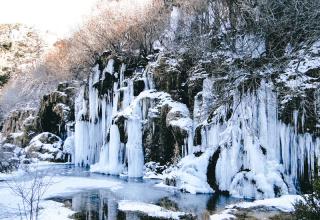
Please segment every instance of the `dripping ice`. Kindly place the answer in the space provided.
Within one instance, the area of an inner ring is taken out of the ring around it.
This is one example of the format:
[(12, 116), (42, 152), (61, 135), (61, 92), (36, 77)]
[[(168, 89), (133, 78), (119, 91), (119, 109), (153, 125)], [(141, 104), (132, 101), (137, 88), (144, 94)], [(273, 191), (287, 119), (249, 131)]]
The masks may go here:
[[(311, 176), (315, 169), (315, 154), (318, 150), (320, 141), (309, 133), (298, 133), (297, 126), (299, 118), (297, 112), (293, 112), (292, 116), (294, 125), (286, 125), (278, 119), (277, 95), (272, 88), (272, 83), (263, 81), (255, 93), (249, 92), (242, 94), (234, 93), (231, 105), (227, 106), (223, 105), (216, 109), (210, 123), (207, 119), (210, 111), (210, 105), (215, 102), (215, 96), (212, 92), (212, 81), (209, 77), (203, 81), (203, 90), (195, 98), (193, 114), (193, 120), (191, 120), (188, 108), (184, 104), (173, 101), (168, 93), (154, 91), (153, 81), (147, 69), (135, 75), (141, 75), (145, 84), (145, 90), (135, 97), (134, 92), (133, 79), (124, 77), (125, 65), (121, 66), (120, 73), (115, 72), (114, 61), (109, 61), (105, 70), (100, 73), (98, 67), (94, 67), (87, 86), (83, 86), (76, 101), (76, 123), (74, 136), (76, 149), (74, 159), (76, 164), (91, 166), (91, 171), (117, 175), (125, 172), (130, 177), (142, 177), (144, 162), (142, 135), (144, 123), (154, 110), (154, 103), (146, 100), (159, 99), (162, 104), (169, 103), (172, 112), (177, 111), (182, 112), (183, 118), (170, 121), (171, 126), (180, 126), (187, 131), (188, 135), (182, 147), (182, 159), (178, 165), (179, 169), (174, 169), (168, 176), (177, 178), (177, 186), (193, 193), (202, 192), (212, 192), (212, 188), (208, 185), (206, 173), (210, 158), (218, 152), (218, 156), (213, 173), (219, 190), (229, 192), (234, 196), (256, 198), (274, 197), (282, 194), (295, 193), (300, 179), (306, 170)], [(108, 93), (101, 96), (93, 84), (105, 79), (105, 74), (114, 75), (117, 79), (112, 88)], [(119, 127), (116, 123), (116, 119), (125, 115), (124, 129), (128, 139), (126, 143), (121, 142)], [(193, 147), (193, 139), (197, 126), (201, 126), (201, 145)], [(194, 150), (203, 152), (203, 156), (197, 157), (193, 154)]]
[[(296, 111), (292, 114), (294, 125), (286, 125), (278, 119), (277, 98), (271, 83), (263, 81), (255, 93), (248, 92), (241, 95), (237, 93), (233, 95), (233, 103), (229, 106), (221, 106), (214, 112), (214, 116), (211, 121), (205, 120), (202, 124), (201, 135), (202, 139), (201, 146), (195, 147), (204, 152), (202, 157), (205, 161), (217, 152), (218, 156), (213, 174), (216, 180), (217, 190), (230, 192), (231, 195), (239, 197), (260, 198), (275, 197), (284, 194), (295, 193), (301, 179), (307, 170), (309, 177), (313, 176), (316, 155), (318, 151), (320, 140), (307, 133), (297, 133), (297, 121), (300, 120)], [(191, 154), (179, 163), (180, 168), (167, 176), (177, 178), (177, 185), (187, 191), (196, 193), (210, 190), (206, 184), (193, 184), (197, 181), (207, 182), (207, 176), (201, 171), (209, 165)], [(206, 113), (208, 108), (208, 100), (215, 100), (210, 91), (212, 82), (208, 79), (203, 82), (202, 100), (195, 98), (194, 124), (200, 124), (201, 119), (206, 118), (200, 113)], [(186, 172), (197, 179), (185, 178)]]

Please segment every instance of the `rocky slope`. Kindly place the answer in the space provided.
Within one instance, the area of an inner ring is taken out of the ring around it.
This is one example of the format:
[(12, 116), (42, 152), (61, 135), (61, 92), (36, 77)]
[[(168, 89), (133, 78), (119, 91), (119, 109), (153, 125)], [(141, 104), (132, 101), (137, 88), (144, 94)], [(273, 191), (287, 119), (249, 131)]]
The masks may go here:
[(46, 73), (38, 70), (44, 55), (50, 47), (47, 41), (50, 37), (48, 33), (43, 33), (31, 27), (21, 24), (0, 24), (0, 104), (0, 119), (8, 115), (8, 114), (12, 109), (24, 107), (36, 107), (42, 95), (51, 89), (50, 85), (46, 85), (47, 77)]
[[(129, 177), (142, 177), (144, 163), (157, 162), (171, 166), (162, 173), (164, 183), (175, 186), (192, 193), (205, 193), (213, 190), (227, 192), (235, 196), (254, 198), (274, 197), (304, 189), (312, 176), (317, 175), (317, 163), (319, 143), (319, 123), (318, 110), (319, 74), (309, 76), (311, 72), (317, 72), (319, 67), (319, 50), (317, 42), (310, 50), (298, 52), (304, 59), (304, 63), (296, 77), (292, 71), (295, 67), (294, 61), (288, 62), (282, 72), (275, 66), (271, 73), (258, 67), (255, 70), (257, 74), (254, 80), (239, 63), (245, 58), (222, 57), (229, 62), (225, 64), (236, 69), (237, 73), (230, 78), (226, 72), (217, 73), (213, 71), (221, 57), (215, 58), (216, 54), (212, 54), (206, 61), (200, 61), (193, 67), (186, 69), (183, 58), (189, 54), (176, 54), (177, 58), (162, 52), (154, 56), (145, 67), (137, 67), (135, 72), (127, 72), (121, 58), (109, 56), (103, 66), (98, 65), (93, 69), (87, 84), (83, 86), (76, 102), (75, 153), (75, 163), (81, 165), (90, 165), (92, 171), (114, 174), (127, 173)], [(296, 98), (309, 100), (314, 107), (305, 106), (296, 102)], [(209, 65), (212, 72), (205, 72)], [(295, 86), (301, 83), (298, 91)], [(287, 79), (288, 74), (293, 81)]]

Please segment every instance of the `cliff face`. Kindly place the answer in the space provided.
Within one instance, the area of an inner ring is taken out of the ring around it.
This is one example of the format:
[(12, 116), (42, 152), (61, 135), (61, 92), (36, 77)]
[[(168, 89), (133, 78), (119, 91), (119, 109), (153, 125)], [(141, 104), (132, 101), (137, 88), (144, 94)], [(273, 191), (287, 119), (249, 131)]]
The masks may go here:
[[(274, 197), (307, 189), (312, 178), (318, 174), (320, 136), (320, 42), (315, 42), (309, 47), (303, 47), (299, 49), (287, 49), (283, 57), (274, 59), (266, 56), (266, 41), (254, 35), (235, 36), (235, 48), (226, 47), (226, 42), (219, 36), (204, 35), (214, 49), (201, 45), (190, 45), (194, 39), (186, 34), (183, 39), (176, 33), (179, 22), (194, 22), (196, 26), (198, 21), (173, 16), (174, 30), (168, 31), (172, 41), (181, 43), (166, 48), (158, 45), (148, 57), (134, 57), (106, 52), (100, 56), (83, 82), (76, 81), (61, 83), (57, 90), (43, 97), (39, 109), (32, 111), (27, 110), (14, 113), (4, 124), (3, 131), (6, 137), (2, 142), (26, 147), (22, 154), (28, 159), (36, 158), (42, 160), (71, 161), (80, 166), (88, 166), (92, 172), (98, 172), (116, 175), (124, 174), (130, 177), (162, 178), (164, 184), (170, 185), (191, 193), (226, 192), (234, 196), (252, 198), (263, 198)], [(49, 151), (50, 157), (42, 156)], [(127, 60), (135, 60), (128, 64)], [(195, 52), (198, 48), (202, 52)]]
[(199, 60), (192, 66), (183, 58), (189, 56), (188, 52), (173, 55), (161, 52), (153, 57), (146, 66), (140, 66), (128, 75), (125, 62), (110, 56), (104, 64), (93, 68), (87, 83), (83, 86), (76, 102), (75, 149), (75, 163), (81, 165), (90, 165), (92, 171), (113, 174), (127, 173), (129, 177), (141, 177), (143, 173), (143, 164), (151, 165), (153, 161), (170, 167), (160, 175), (166, 184), (173, 185), (191, 193), (219, 191), (227, 192), (235, 196), (255, 198), (274, 197), (308, 187), (310, 178), (317, 174), (318, 153), (320, 141), (319, 136), (319, 89), (319, 48), (317, 42), (310, 50), (300, 51), (298, 56), (303, 57), (304, 61), (298, 72), (294, 71), (298, 64), (293, 60), (286, 62), (284, 68), (275, 65), (266, 69), (257, 65), (264, 60), (254, 60), (250, 73), (242, 64), (246, 58), (234, 58), (226, 53), (220, 57), (212, 54), (204, 60)]
[[(317, 174), (318, 154), (320, 145), (319, 132), (319, 46), (316, 42), (311, 49), (300, 51), (293, 55), (298, 61), (291, 59), (283, 63), (285, 67), (276, 65), (266, 68), (259, 66), (263, 59), (255, 60), (249, 71), (243, 63), (248, 61), (240, 57), (235, 58), (226, 53), (217, 57), (215, 53), (193, 62), (189, 62), (190, 52), (176, 53), (162, 51), (150, 57), (146, 64), (127, 67), (124, 57), (107, 54), (93, 68), (87, 80), (81, 83), (75, 81), (61, 83), (56, 90), (42, 98), (39, 110), (14, 111), (4, 124), (2, 130), (5, 137), (3, 144), (27, 147), (21, 153), (23, 160), (35, 158), (54, 161), (71, 161), (80, 166), (90, 166), (91, 171), (117, 175), (124, 173), (130, 177), (153, 176), (163, 179), (164, 183), (192, 193), (206, 193), (216, 191), (227, 192), (235, 196), (254, 198), (273, 197), (306, 189), (311, 178)], [(44, 153), (49, 153), (51, 157), (45, 157)], [(58, 141), (52, 142), (52, 136)]]

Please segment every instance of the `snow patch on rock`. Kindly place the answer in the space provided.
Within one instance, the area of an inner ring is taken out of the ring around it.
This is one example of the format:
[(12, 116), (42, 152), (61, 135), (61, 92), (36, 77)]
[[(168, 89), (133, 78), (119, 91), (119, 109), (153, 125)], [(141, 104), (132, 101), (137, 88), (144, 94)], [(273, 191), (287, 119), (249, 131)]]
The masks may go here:
[(126, 211), (139, 212), (151, 217), (155, 217), (167, 219), (182, 219), (180, 218), (186, 215), (186, 213), (182, 212), (171, 211), (163, 208), (159, 206), (152, 204), (140, 202), (131, 201), (125, 200), (123, 200), (119, 202), (119, 210), (124, 211)]

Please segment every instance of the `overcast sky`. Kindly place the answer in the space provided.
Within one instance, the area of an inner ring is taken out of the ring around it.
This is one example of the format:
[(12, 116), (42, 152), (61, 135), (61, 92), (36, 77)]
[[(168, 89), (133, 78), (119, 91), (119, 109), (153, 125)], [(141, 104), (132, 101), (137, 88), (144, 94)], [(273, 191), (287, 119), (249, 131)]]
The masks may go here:
[(55, 34), (60, 37), (63, 37), (78, 25), (79, 25), (85, 16), (91, 13), (93, 7), (98, 0), (0, 0), (0, 23), (21, 23), (36, 27), (41, 30), (48, 31)]

